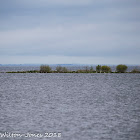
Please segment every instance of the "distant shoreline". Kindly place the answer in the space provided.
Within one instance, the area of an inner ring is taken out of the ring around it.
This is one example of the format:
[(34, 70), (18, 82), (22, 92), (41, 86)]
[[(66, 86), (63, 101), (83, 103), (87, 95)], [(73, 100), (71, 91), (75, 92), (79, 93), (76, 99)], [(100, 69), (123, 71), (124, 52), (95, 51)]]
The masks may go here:
[[(1, 73), (37, 73), (46, 74), (50, 74), (48, 73), (34, 72), (24, 71), (14, 71), (16, 72), (13, 71), (11, 72), (0, 72)], [(63, 73), (81, 73), (92, 74), (90, 73), (99, 74), (103, 74), (107, 72), (100, 72), (102, 73), (94, 72), (86, 72), (88, 73), (84, 72), (60, 72)], [(122, 73), (118, 72), (109, 72), (112, 73), (121, 74), (128, 73), (132, 73), (130, 74), (135, 73), (140, 73), (140, 72), (126, 72)], [(52, 73), (60, 73), (58, 72), (49, 72)]]
[(56, 66), (55, 69), (49, 65), (40, 65), (40, 69), (36, 69), (20, 70), (16, 70), (12, 71), (14, 70), (4, 71), (0, 71), (0, 73), (140, 73), (140, 70), (135, 67), (136, 68), (131, 69), (131, 71), (127, 72), (128, 67), (127, 65), (119, 64), (121, 65), (116, 65), (115, 69), (113, 69), (113, 72), (111, 67), (106, 65), (98, 65), (95, 67), (86, 65), (81, 68), (79, 66), (79, 68), (75, 70), (69, 69), (70, 68), (64, 65), (63, 66), (59, 65)]

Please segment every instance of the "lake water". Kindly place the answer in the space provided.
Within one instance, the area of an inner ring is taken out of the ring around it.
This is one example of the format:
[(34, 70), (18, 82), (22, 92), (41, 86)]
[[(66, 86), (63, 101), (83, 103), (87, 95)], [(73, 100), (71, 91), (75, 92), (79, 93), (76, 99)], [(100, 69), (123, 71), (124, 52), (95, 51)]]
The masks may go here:
[[(16, 137), (12, 138), (4, 137), (0, 139), (5, 140), (53, 140), (140, 140), (140, 74), (95, 74), (73, 74), (55, 73), (47, 74), (35, 73), (29, 74), (15, 73), (0, 73), (0, 131), (1, 135), (6, 132), (7, 134), (11, 133), (28, 134), (26, 133), (35, 134), (42, 134), (44, 137), (37, 138), (33, 136), (31, 137), (24, 137), (25, 135), (21, 137)], [(49, 132), (60, 134), (61, 132), (61, 137), (49, 138), (44, 136), (46, 132), (51, 133)]]

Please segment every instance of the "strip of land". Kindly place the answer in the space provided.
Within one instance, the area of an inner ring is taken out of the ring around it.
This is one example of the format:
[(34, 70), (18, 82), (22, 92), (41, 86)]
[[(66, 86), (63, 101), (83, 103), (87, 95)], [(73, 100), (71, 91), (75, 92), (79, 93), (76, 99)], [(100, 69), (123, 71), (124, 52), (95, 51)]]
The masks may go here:
[(83, 69), (75, 70), (75, 71), (67, 69), (66, 67), (58, 66), (57, 66), (55, 70), (51, 70), (53, 69), (48, 65), (42, 65), (40, 66), (40, 70), (36, 70), (20, 71), (14, 71), (4, 72), (7, 73), (140, 73), (140, 70), (134, 69), (130, 72), (127, 72), (127, 68), (129, 68), (125, 65), (121, 64), (116, 66), (116, 71), (112, 71), (110, 67), (106, 65), (100, 66), (102, 65), (98, 65), (97, 64), (96, 69), (95, 71), (92, 66), (90, 67), (87, 66)]

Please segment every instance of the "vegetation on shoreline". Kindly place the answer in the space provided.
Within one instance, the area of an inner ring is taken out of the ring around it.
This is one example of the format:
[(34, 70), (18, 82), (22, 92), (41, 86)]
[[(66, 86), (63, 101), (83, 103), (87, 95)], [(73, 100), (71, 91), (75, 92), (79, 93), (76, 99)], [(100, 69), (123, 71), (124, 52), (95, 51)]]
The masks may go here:
[(128, 67), (125, 65), (120, 64), (122, 65), (117, 65), (116, 67), (116, 71), (120, 73), (122, 73), (126, 72), (126, 71)]
[(40, 66), (40, 70), (36, 70), (22, 71), (17, 71), (5, 72), (7, 73), (140, 73), (140, 71), (136, 69), (134, 69), (130, 72), (126, 72), (128, 67), (125, 65), (119, 64), (121, 65), (117, 65), (116, 67), (116, 71), (114, 72), (112, 72), (112, 71), (110, 67), (105, 65), (101, 66), (101, 65), (96, 66), (96, 70), (94, 70), (92, 66), (90, 67), (86, 66), (84, 69), (80, 69), (75, 71), (68, 70), (66, 67), (58, 66), (57, 66), (55, 70), (51, 70), (53, 69), (48, 65), (42, 65)]

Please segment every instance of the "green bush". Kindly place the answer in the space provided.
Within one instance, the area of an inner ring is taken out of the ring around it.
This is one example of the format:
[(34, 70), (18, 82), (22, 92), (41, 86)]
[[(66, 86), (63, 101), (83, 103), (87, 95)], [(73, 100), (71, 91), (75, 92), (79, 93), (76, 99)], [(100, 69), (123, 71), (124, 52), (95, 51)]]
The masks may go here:
[(51, 71), (51, 67), (48, 65), (41, 65), (40, 68), (40, 73), (50, 73)]
[(101, 71), (104, 73), (108, 73), (111, 72), (111, 68), (109, 66), (105, 66), (105, 65), (101, 67)]
[(128, 67), (125, 65), (121, 64), (116, 66), (116, 71), (120, 73), (122, 73), (126, 72), (126, 71)]
[(99, 66), (96, 66), (96, 72), (100, 73), (101, 71), (101, 65), (97, 65)]

